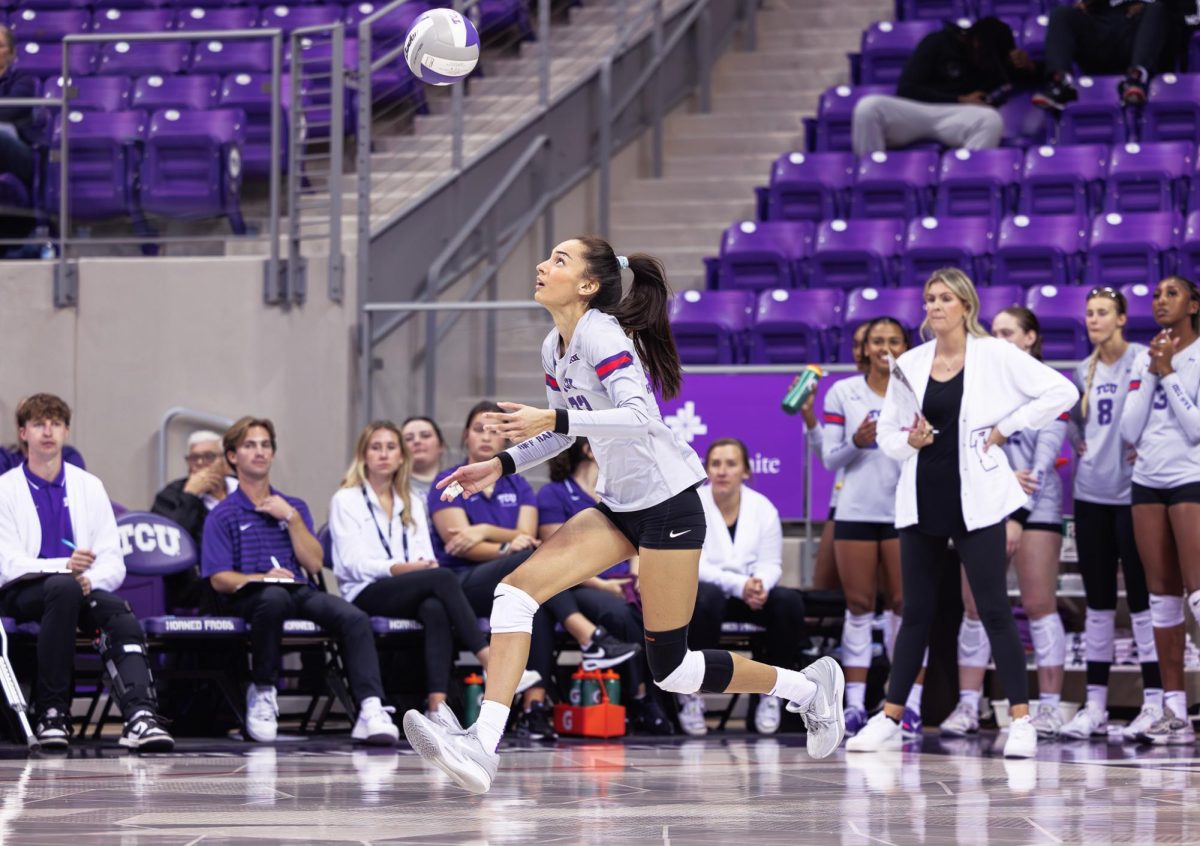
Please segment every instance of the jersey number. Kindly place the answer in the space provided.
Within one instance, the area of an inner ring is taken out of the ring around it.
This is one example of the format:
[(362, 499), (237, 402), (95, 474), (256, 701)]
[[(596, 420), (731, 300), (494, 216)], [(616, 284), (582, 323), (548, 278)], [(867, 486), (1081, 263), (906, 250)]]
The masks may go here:
[(1113, 415), (1113, 400), (1107, 398), (1098, 400), (1096, 405), (1097, 415), (1097, 424), (1106, 426), (1111, 424)]
[(586, 397), (579, 395), (567, 397), (568, 404), (573, 408), (577, 410), (586, 410), (591, 411), (592, 409), (586, 398)]
[(1165, 391), (1161, 386), (1157, 386), (1155, 390), (1154, 400), (1152, 406), (1153, 409), (1158, 410), (1166, 409), (1168, 406), (1168, 398)]

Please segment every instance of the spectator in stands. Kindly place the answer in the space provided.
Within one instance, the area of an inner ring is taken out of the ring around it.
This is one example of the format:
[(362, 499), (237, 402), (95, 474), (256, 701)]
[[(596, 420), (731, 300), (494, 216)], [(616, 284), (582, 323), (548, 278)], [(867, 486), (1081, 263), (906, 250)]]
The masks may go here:
[[(237, 478), (231, 475), (223, 455), (221, 434), (203, 429), (189, 436), (185, 458), (188, 470), (187, 476), (171, 482), (156, 495), (151, 511), (178, 523), (194, 540), (196, 547), (200, 550), (204, 525), (209, 512), (237, 488)], [(211, 598), (207, 581), (200, 578), (198, 567), (165, 578), (168, 608), (191, 608), (206, 607)]]
[(1081, 0), (1072, 5), (1051, 7), (1045, 43), (1045, 87), (1032, 97), (1034, 104), (1045, 109), (1059, 111), (1078, 97), (1071, 71), (1076, 63), (1084, 74), (1124, 74), (1118, 85), (1118, 95), (1125, 105), (1145, 104), (1150, 77), (1159, 70), (1167, 43), (1171, 20), (1170, 2), (1163, 0)]
[[(544, 543), (575, 514), (596, 505), (596, 487), (599, 470), (587, 439), (575, 438), (571, 447), (548, 461), (550, 481), (537, 492), (538, 538)], [(631, 561), (621, 562), (571, 591), (582, 611), (624, 641), (635, 643), (644, 640), (644, 623), (635, 604), (640, 602), (636, 587), (636, 558)], [(651, 676), (644, 657), (626, 663), (627, 689), (635, 692), (626, 701), (637, 729), (651, 734), (674, 734), (674, 728), (657, 699), (655, 688), (648, 689), (645, 680)]]
[(932, 140), (949, 147), (976, 149), (997, 147), (1005, 128), (997, 108), (1023, 80), (1034, 80), (1035, 66), (1023, 50), (1017, 49), (1010, 26), (995, 17), (984, 17), (965, 30), (953, 22), (924, 38), (907, 62), (898, 83), (896, 96), (870, 95), (857, 102), (852, 119), (853, 152), (860, 155)]
[(353, 740), (382, 745), (396, 744), (399, 732), (382, 704), (383, 688), (369, 615), (344, 600), (313, 588), (311, 578), (320, 574), (323, 564), (322, 544), (314, 537), (312, 517), (303, 500), (278, 493), (270, 484), (269, 476), (276, 452), (276, 432), (271, 420), (246, 416), (234, 423), (223, 437), (224, 458), (237, 475), (238, 488), (213, 509), (205, 523), (201, 548), (201, 575), (209, 579), (227, 613), (242, 617), (251, 623), (252, 681), (247, 690), (246, 729), (251, 738), (262, 743), (274, 740), (277, 733), (276, 683), (279, 671), (284, 620), (291, 618), (310, 619), (340, 639), (351, 691), (361, 705), (352, 733)]
[[(0, 446), (0, 473), (22, 465), (26, 459), (26, 444), (19, 440), (6, 448)], [(63, 460), (80, 468), (86, 470), (86, 466), (83, 456), (74, 446), (68, 444), (63, 447)], [(26, 402), (28, 398), (21, 398), (16, 405), (16, 416), (20, 418), (22, 405)]]
[[(28, 106), (7, 107), (0, 105), (0, 172), (12, 173), (27, 186), (31, 186), (33, 175), (33, 155), (32, 146), (35, 140), (33, 109)], [(16, 65), (16, 43), (12, 32), (7, 26), (0, 26), (0, 98), (30, 98), (35, 96), (34, 78), (20, 70)]]
[[(753, 623), (766, 628), (767, 662), (788, 669), (799, 669), (798, 656), (804, 632), (804, 602), (798, 590), (777, 586), (782, 576), (782, 527), (777, 508), (764, 496), (745, 485), (751, 476), (747, 447), (739, 439), (723, 438), (711, 443), (704, 458), (710, 484), (698, 490), (709, 528), (702, 549), (696, 607), (689, 630), (689, 649), (717, 649), (724, 621)], [(754, 714), (754, 726), (759, 733), (770, 734), (778, 730), (781, 719), (781, 699), (762, 694)], [(700, 694), (681, 695), (681, 725), (691, 735), (704, 734), (704, 705)]]
[[(466, 499), (442, 501), (442, 491), (432, 488), (427, 501), (434, 529), (433, 544), (439, 563), (456, 571), (465, 593), (478, 616), (490, 616), (496, 585), (530, 555), (540, 541), (536, 538), (538, 514), (534, 492), (528, 482), (516, 473), (500, 478), (490, 490)], [(581, 614), (571, 592), (563, 592), (543, 604), (534, 620), (529, 662), (546, 682), (554, 678), (554, 621), (558, 621), (581, 646), (583, 661), (594, 670), (617, 665), (640, 652), (640, 644), (622, 642)], [(484, 461), (494, 457), (506, 444), (505, 439), (486, 428), (481, 416), (488, 412), (503, 412), (497, 403), (483, 400), (470, 410), (462, 436), (468, 464)], [(556, 736), (549, 708), (545, 704), (546, 689), (539, 685), (524, 692), (522, 713), (518, 716), (518, 735), (532, 739), (552, 739)], [(439, 474), (434, 483), (458, 470), (458, 465)]]
[(413, 494), (421, 498), (423, 502), (427, 499), (434, 480), (440, 471), (442, 459), (445, 451), (445, 443), (440, 429), (435, 421), (427, 417), (417, 416), (406, 419), (401, 427), (405, 445), (412, 457), (411, 476), (410, 482)]
[[(413, 494), (409, 482), (412, 460), (402, 440), (400, 427), (387, 420), (369, 424), (358, 437), (353, 461), (330, 505), (329, 528), (331, 533), (333, 565), (343, 597), (372, 616), (418, 619), (423, 627), (426, 682), (429, 690), (426, 715), (452, 729), (462, 728), (446, 702), (457, 639), (475, 655), (486, 672), (489, 650), (486, 639), (453, 571), (439, 567), (433, 550), (425, 501)], [(518, 693), (538, 682), (539, 675), (528, 670)]]
[(103, 484), (98, 478), (63, 461), (63, 448), (71, 422), (71, 410), (61, 398), (48, 394), (35, 394), (19, 406), (17, 418), (18, 436), (27, 449), (28, 462), (0, 476), (0, 599), (0, 613), (22, 622), (37, 622), (37, 678), (34, 692), (35, 732), (44, 749), (66, 748), (70, 737), (70, 711), (77, 628), (90, 635), (99, 629), (99, 653), (111, 680), (111, 689), (126, 722), (119, 745), (141, 751), (171, 751), (175, 742), (161, 726), (156, 713), (156, 694), (147, 656), (143, 630), (126, 602), (115, 593), (125, 579), (125, 569), (115, 517)]

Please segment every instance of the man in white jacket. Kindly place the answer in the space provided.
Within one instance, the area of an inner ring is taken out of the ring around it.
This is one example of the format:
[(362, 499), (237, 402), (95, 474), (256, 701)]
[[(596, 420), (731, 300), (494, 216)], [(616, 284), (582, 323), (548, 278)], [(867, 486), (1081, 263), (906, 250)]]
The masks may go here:
[(36, 394), (20, 405), (17, 415), (18, 434), (27, 455), (25, 463), (0, 477), (0, 614), (40, 625), (37, 641), (38, 677), (34, 697), (36, 714), (35, 731), (43, 748), (64, 748), (69, 744), (71, 688), (77, 628), (96, 636), (96, 643), (126, 723), (119, 744), (139, 751), (170, 751), (175, 744), (158, 722), (154, 684), (149, 667), (143, 630), (126, 602), (114, 593), (124, 581), (125, 571), (115, 517), (103, 484), (96, 476), (63, 461), (63, 448), (69, 432), (71, 412), (65, 401), (51, 394)]

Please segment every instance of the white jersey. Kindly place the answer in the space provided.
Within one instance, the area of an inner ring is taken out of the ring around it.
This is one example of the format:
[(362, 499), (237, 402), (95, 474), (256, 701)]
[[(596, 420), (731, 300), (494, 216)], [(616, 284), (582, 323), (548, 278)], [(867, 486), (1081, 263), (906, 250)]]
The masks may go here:
[(1122, 434), (1137, 450), (1132, 479), (1134, 483), (1154, 489), (1165, 489), (1200, 482), (1200, 409), (1196, 404), (1200, 391), (1200, 342), (1194, 342), (1175, 354), (1172, 360), (1173, 374), (1162, 379), (1149, 372), (1149, 353), (1140, 353), (1134, 364), (1122, 421)]
[(1121, 434), (1121, 424), (1135, 359), (1148, 349), (1142, 344), (1130, 343), (1120, 359), (1109, 365), (1097, 359), (1089, 390), (1088, 380), (1091, 359), (1086, 359), (1077, 366), (1074, 376), (1081, 393), (1086, 392), (1088, 404), (1086, 419), (1082, 415), (1081, 408), (1078, 404), (1072, 414), (1072, 422), (1080, 438), (1086, 445), (1085, 453), (1076, 462), (1073, 493), (1075, 499), (1103, 505), (1129, 505), (1133, 465), (1128, 459), (1129, 446)]
[(1017, 431), (1010, 435), (1003, 448), (1013, 471), (1032, 470), (1040, 487), (1029, 498), (1024, 507), (1029, 511), (1028, 523), (1061, 524), (1063, 501), (1062, 483), (1056, 467), (1068, 429), (1069, 414), (1065, 412), (1043, 429)]
[[(806, 430), (806, 441), (808, 449), (819, 457), (822, 453), (823, 447), (823, 427), (819, 424), (813, 429)], [(834, 483), (830, 492), (829, 505), (830, 511), (834, 511), (837, 506), (839, 495), (844, 482), (844, 470), (839, 467), (835, 474)]]
[(629, 338), (613, 316), (590, 308), (579, 321), (570, 344), (560, 357), (558, 329), (552, 329), (543, 343), (542, 356), (548, 402), (552, 408), (566, 410), (568, 435), (549, 431), (507, 450), (520, 472), (568, 448), (576, 436), (587, 437), (599, 469), (596, 497), (615, 512), (637, 511), (659, 504), (708, 478), (696, 452), (665, 424), (642, 365)]
[(876, 444), (861, 449), (853, 443), (853, 435), (864, 420), (878, 420), (885, 398), (877, 394), (867, 384), (866, 377), (860, 375), (841, 380), (833, 385), (824, 399), (822, 460), (827, 469), (843, 471), (844, 476), (837, 506), (836, 521), (841, 522), (864, 522), (893, 524), (895, 519), (895, 496), (900, 474), (900, 464), (882, 452)]

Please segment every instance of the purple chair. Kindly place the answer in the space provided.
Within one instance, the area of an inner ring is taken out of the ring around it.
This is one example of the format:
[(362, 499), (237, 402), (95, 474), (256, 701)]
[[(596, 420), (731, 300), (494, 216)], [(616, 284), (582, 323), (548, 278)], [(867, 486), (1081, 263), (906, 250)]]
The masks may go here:
[(1179, 250), (1179, 264), (1178, 269), (1179, 273), (1189, 279), (1195, 280), (1200, 269), (1200, 209), (1195, 209), (1187, 217), (1184, 235)]
[(1182, 141), (1140, 144), (1133, 142), (1113, 148), (1109, 164), (1104, 210), (1121, 212), (1168, 211), (1182, 207), (1186, 194), (1187, 182), (1193, 168), (1195, 156), (1195, 143)]
[[(90, 0), (22, 0), (19, 5), (21, 10), (28, 9), (43, 11), (56, 11), (70, 9), (87, 9), (92, 5)], [(17, 3), (6, 3), (5, 6), (17, 6)]]
[(93, 30), (98, 33), (115, 34), (168, 31), (175, 28), (175, 11), (167, 9), (130, 9), (106, 8), (96, 10), (93, 20)]
[(222, 76), (238, 73), (263, 73), (270, 74), (272, 67), (272, 52), (270, 40), (247, 40), (225, 41), (212, 40), (197, 44), (192, 53), (189, 69), (193, 73), (214, 73)]
[(190, 46), (185, 42), (130, 42), (120, 41), (103, 44), (96, 72), (102, 75), (138, 76), (152, 74), (170, 75), (180, 73), (186, 65)]
[[(372, 42), (380, 42), (404, 38), (416, 17), (433, 8), (432, 4), (418, 0), (410, 0), (378, 20), (372, 26)], [(347, 37), (356, 37), (358, 24), (387, 3), (359, 2), (347, 5), (345, 19)]]
[(899, 280), (901, 286), (922, 286), (931, 273), (939, 268), (951, 266), (960, 268), (978, 284), (986, 277), (987, 258), (994, 250), (994, 223), (988, 217), (926, 217), (909, 223), (905, 250), (901, 260)]
[(767, 217), (771, 220), (808, 220), (817, 221), (834, 218), (845, 213), (847, 192), (853, 182), (855, 170), (855, 156), (846, 152), (826, 152), (810, 153), (794, 152), (778, 157), (772, 168), (767, 203)]
[(168, 217), (195, 219), (216, 216), (228, 217), (235, 234), (245, 234), (239, 204), (243, 170), (240, 149), (244, 139), (244, 114), (239, 109), (219, 109), (208, 111), (188, 111), (165, 109), (155, 113), (150, 120), (141, 172), (141, 200), (144, 211)]
[(9, 19), (9, 26), (17, 41), (56, 42), (68, 35), (89, 33), (92, 27), (92, 15), (85, 9), (79, 8), (75, 9), (41, 10), (26, 7), (13, 12)]
[(1098, 209), (1101, 203), (1109, 153), (1108, 148), (1100, 145), (1062, 146), (1043, 145), (1026, 153), (1017, 211), (1027, 215), (1091, 215)]
[(931, 20), (938, 21), (968, 17), (974, 13), (966, 0), (897, 0), (897, 8), (899, 12), (899, 18), (906, 21), (917, 20)]
[[(222, 80), (218, 97), (218, 105), (222, 108), (240, 108), (245, 116), (242, 162), (246, 175), (253, 177), (264, 177), (270, 174), (270, 118), (272, 99), (270, 93), (270, 73), (238, 73), (228, 75)], [(288, 113), (286, 105), (281, 111), (280, 167), (286, 170), (288, 149)]]
[[(994, 16), (999, 17), (1025, 18), (1038, 15), (1042, 10), (1041, 0), (981, 0), (978, 4), (978, 17)], [(1019, 30), (1014, 30), (1014, 35), (1020, 35)]]
[(851, 218), (901, 218), (908, 219), (927, 212), (937, 178), (938, 154), (931, 150), (908, 150), (902, 151), (874, 152), (859, 159), (855, 182), (851, 189)]
[(893, 274), (893, 266), (904, 240), (904, 221), (893, 219), (852, 219), (826, 221), (819, 224), (813, 256), (810, 262), (810, 287), (817, 288), (832, 287), (845, 289), (866, 286), (881, 288), (889, 284)]
[(1194, 144), (1200, 135), (1200, 73), (1185, 74), (1165, 73), (1151, 81), (1148, 100), (1143, 112), (1142, 139), (1149, 141), (1181, 140)]
[(190, 534), (176, 523), (159, 515), (147, 512), (127, 512), (116, 518), (127, 575), (118, 593), (129, 603), (135, 615), (141, 620), (160, 618), (171, 610), (167, 608), (163, 577), (189, 569), (198, 563), (198, 551)]
[(980, 311), (979, 318), (984, 324), (989, 326), (996, 314), (1005, 309), (1014, 306), (1024, 305), (1026, 298), (1024, 289), (1017, 285), (994, 285), (976, 288), (980, 301)]
[(842, 334), (838, 360), (844, 362), (853, 362), (853, 328), (864, 322), (880, 317), (892, 317), (908, 330), (915, 343), (919, 343), (919, 328), (924, 319), (924, 291), (919, 287), (892, 289), (878, 289), (871, 286), (851, 291), (847, 301), (844, 323), (846, 330)]
[(1077, 83), (1078, 99), (1068, 104), (1064, 110), (1060, 122), (1058, 140), (1060, 144), (1103, 144), (1114, 145), (1124, 143), (1130, 135), (1122, 106), (1116, 91), (1121, 78), (1117, 76), (1081, 76)]
[(1127, 300), (1127, 322), (1124, 328), (1125, 339), (1147, 344), (1161, 329), (1153, 314), (1153, 302), (1154, 284), (1134, 283), (1122, 286), (1120, 290)]
[(755, 322), (751, 329), (751, 362), (765, 364), (823, 361), (832, 359), (836, 352), (834, 340), (842, 324), (842, 316), (845, 305), (845, 292), (836, 289), (804, 290), (764, 290), (759, 297)]
[(220, 85), (220, 79), (214, 75), (205, 75), (166, 77), (159, 75), (149, 75), (135, 81), (132, 92), (132, 107), (152, 112), (169, 108), (194, 111), (210, 109), (216, 106)]
[(1112, 212), (1095, 217), (1093, 221), (1084, 279), (1086, 285), (1107, 285), (1116, 287), (1121, 285), (1159, 279), (1174, 268), (1174, 250), (1179, 246), (1183, 231), (1183, 221), (1179, 214), (1172, 212), (1148, 212), (1124, 214)]
[(942, 156), (934, 209), (937, 216), (944, 218), (949, 216), (990, 217), (999, 219), (1014, 206), (1017, 195), (1016, 184), (1020, 178), (1024, 156), (1023, 151), (1013, 148), (974, 150), (963, 149), (949, 150)]
[(1024, 305), (1036, 314), (1040, 325), (1044, 358), (1051, 360), (1076, 359), (1085, 357), (1089, 350), (1085, 319), (1086, 304), (1090, 287), (1043, 285), (1030, 288)]
[[(19, 67), (30, 74), (42, 78), (59, 76), (62, 71), (62, 45), (58, 43), (43, 43), (31, 42), (18, 42), (17, 51)], [(72, 77), (91, 75), (95, 67), (97, 51), (93, 44), (73, 44), (68, 49), (69, 72)]]
[(297, 6), (279, 5), (263, 7), (260, 23), (262, 27), (277, 27), (289, 33), (298, 28), (336, 23), (341, 16), (341, 7), (333, 4), (326, 6)]
[(1033, 145), (1045, 143), (1050, 138), (1050, 129), (1055, 123), (1047, 113), (1033, 104), (1030, 98), (1022, 94), (1011, 98), (999, 107), (1004, 126), (1001, 142), (1003, 146), (1026, 148)]
[(1079, 260), (1087, 242), (1088, 222), (1086, 217), (1061, 215), (1035, 217), (1019, 214), (1002, 221), (992, 260), (991, 281), (993, 285), (1015, 284), (1026, 287), (1047, 284), (1063, 286), (1073, 283), (1077, 279)]
[(864, 97), (872, 94), (895, 95), (894, 85), (862, 85), (854, 86), (840, 85), (826, 90), (820, 97), (816, 122), (815, 143), (814, 150), (819, 151), (848, 151), (852, 150), (851, 139), (851, 129), (854, 106)]
[(691, 364), (724, 364), (741, 363), (744, 359), (744, 337), (749, 325), (754, 305), (754, 294), (749, 291), (706, 291), (688, 290), (673, 296), (670, 313), (672, 330), (682, 361)]
[[(70, 110), (112, 112), (127, 109), (130, 105), (130, 81), (122, 77), (78, 77), (67, 81)], [(63, 93), (62, 77), (46, 81), (42, 97), (56, 100), (61, 98)]]
[(876, 22), (863, 32), (861, 46), (860, 80), (865, 84), (895, 84), (899, 79), (905, 63), (924, 37), (941, 29), (942, 25), (939, 20), (912, 20), (898, 22), (886, 21)]
[(176, 24), (176, 30), (181, 32), (198, 31), (248, 29), (257, 27), (260, 15), (257, 9), (252, 7), (206, 8), (200, 6), (196, 6), (179, 12)]
[(1026, 17), (1018, 38), (1019, 46), (1026, 51), (1035, 62), (1044, 58), (1046, 36), (1049, 22), (1049, 16), (1045, 14), (1034, 14)]
[[(128, 110), (113, 113), (73, 111), (68, 113), (69, 129), (67, 135), (70, 155), (69, 184), (69, 204), (72, 216), (77, 219), (95, 219), (138, 214), (135, 189), (143, 151), (146, 128), (146, 116), (142, 111)], [(60, 163), (52, 156), (46, 164), (43, 207), (54, 209), (59, 206)], [(56, 115), (51, 140), (53, 148), (61, 144), (62, 118)]]
[(717, 264), (717, 284), (720, 289), (761, 291), (767, 288), (800, 287), (803, 283), (803, 262), (811, 255), (815, 225), (809, 221), (777, 221), (763, 222), (743, 221), (728, 228), (723, 235), (720, 254)]

